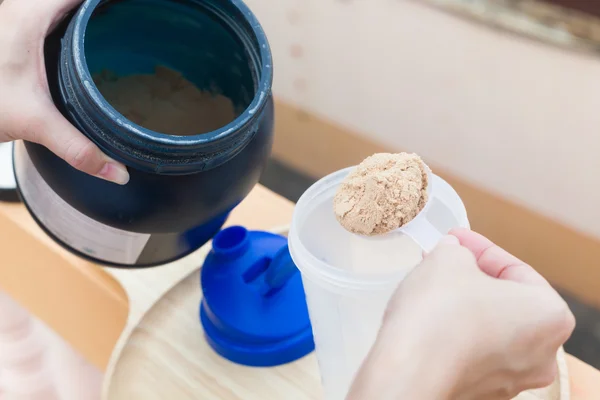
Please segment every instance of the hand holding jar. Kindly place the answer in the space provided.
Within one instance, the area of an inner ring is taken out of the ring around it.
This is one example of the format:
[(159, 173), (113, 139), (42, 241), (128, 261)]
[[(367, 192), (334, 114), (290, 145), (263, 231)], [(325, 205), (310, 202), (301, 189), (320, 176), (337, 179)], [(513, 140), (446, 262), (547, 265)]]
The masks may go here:
[(47, 36), (60, 22), (69, 11), (79, 4), (82, 0), (4, 0), (0, 5), (0, 89), (0, 142), (23, 140), (40, 143), (74, 167), (91, 175), (120, 184), (126, 184), (130, 178), (125, 166), (104, 155), (98, 147), (81, 133), (64, 118), (54, 105), (49, 91), (44, 60), (44, 43)]

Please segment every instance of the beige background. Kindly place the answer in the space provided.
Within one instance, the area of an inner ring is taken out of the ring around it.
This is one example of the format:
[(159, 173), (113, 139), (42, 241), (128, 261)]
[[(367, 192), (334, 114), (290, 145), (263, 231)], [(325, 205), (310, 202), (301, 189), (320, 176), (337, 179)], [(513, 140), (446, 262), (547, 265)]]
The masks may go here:
[(508, 198), (578, 230), (600, 238), (600, 168), (598, 127), (600, 120), (600, 60), (475, 24), (411, 0), (326, 1), (320, 0), (282, 0), (275, 2), (247, 0), (268, 33), (275, 58), (275, 94), (286, 102), (327, 118), (389, 147), (419, 152), (431, 163), (466, 181)]

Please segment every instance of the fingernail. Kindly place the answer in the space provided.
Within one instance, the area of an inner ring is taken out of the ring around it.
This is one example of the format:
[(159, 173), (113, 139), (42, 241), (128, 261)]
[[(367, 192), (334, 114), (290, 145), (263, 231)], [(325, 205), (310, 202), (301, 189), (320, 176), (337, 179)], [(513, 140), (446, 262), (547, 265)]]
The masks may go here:
[(124, 185), (128, 183), (130, 178), (129, 174), (125, 166), (112, 162), (107, 162), (97, 176), (100, 178), (116, 183), (120, 185)]
[(446, 235), (439, 241), (439, 245), (459, 245), (460, 243), (457, 237), (452, 235)]

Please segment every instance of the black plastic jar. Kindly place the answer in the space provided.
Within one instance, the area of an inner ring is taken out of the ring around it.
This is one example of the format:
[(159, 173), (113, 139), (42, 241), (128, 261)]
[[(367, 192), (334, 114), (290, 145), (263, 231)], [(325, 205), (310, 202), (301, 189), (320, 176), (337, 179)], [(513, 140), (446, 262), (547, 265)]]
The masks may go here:
[[(257, 182), (271, 150), (273, 134), (272, 58), (265, 34), (254, 16), (243, 2), (236, 0), (88, 0), (47, 40), (45, 49), (48, 78), (55, 103), (68, 119), (108, 155), (128, 166), (131, 181), (123, 187), (81, 173), (43, 147), (32, 143), (20, 143), (15, 146), (15, 173), (21, 196), (32, 215), (46, 232), (70, 251), (102, 264), (123, 267), (145, 267), (159, 265), (181, 258), (202, 246), (222, 227), (229, 213), (250, 191)], [(232, 100), (241, 113), (235, 120), (218, 130), (192, 136), (173, 136), (148, 130), (129, 121), (103, 98), (94, 83), (91, 75), (107, 68), (121, 75), (151, 72), (159, 64), (176, 70), (201, 89), (215, 89)]]

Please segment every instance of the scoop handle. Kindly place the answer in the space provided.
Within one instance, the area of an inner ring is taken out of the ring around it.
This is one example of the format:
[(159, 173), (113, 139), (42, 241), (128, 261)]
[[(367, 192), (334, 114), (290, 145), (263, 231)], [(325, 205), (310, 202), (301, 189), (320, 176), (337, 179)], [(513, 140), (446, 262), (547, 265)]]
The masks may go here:
[(426, 216), (434, 200), (435, 199), (439, 201), (449, 209), (449, 208), (444, 199), (439, 196), (439, 190), (434, 183), (434, 178), (432, 174), (429, 175), (429, 197), (426, 205), (414, 219), (400, 229), (403, 233), (410, 237), (427, 253), (431, 252), (447, 232), (443, 232), (429, 221)]
[(441, 232), (423, 216), (423, 217), (420, 216), (418, 221), (415, 219), (401, 229), (403, 233), (410, 237), (427, 253), (431, 252), (439, 242), (440, 240), (445, 234)]

